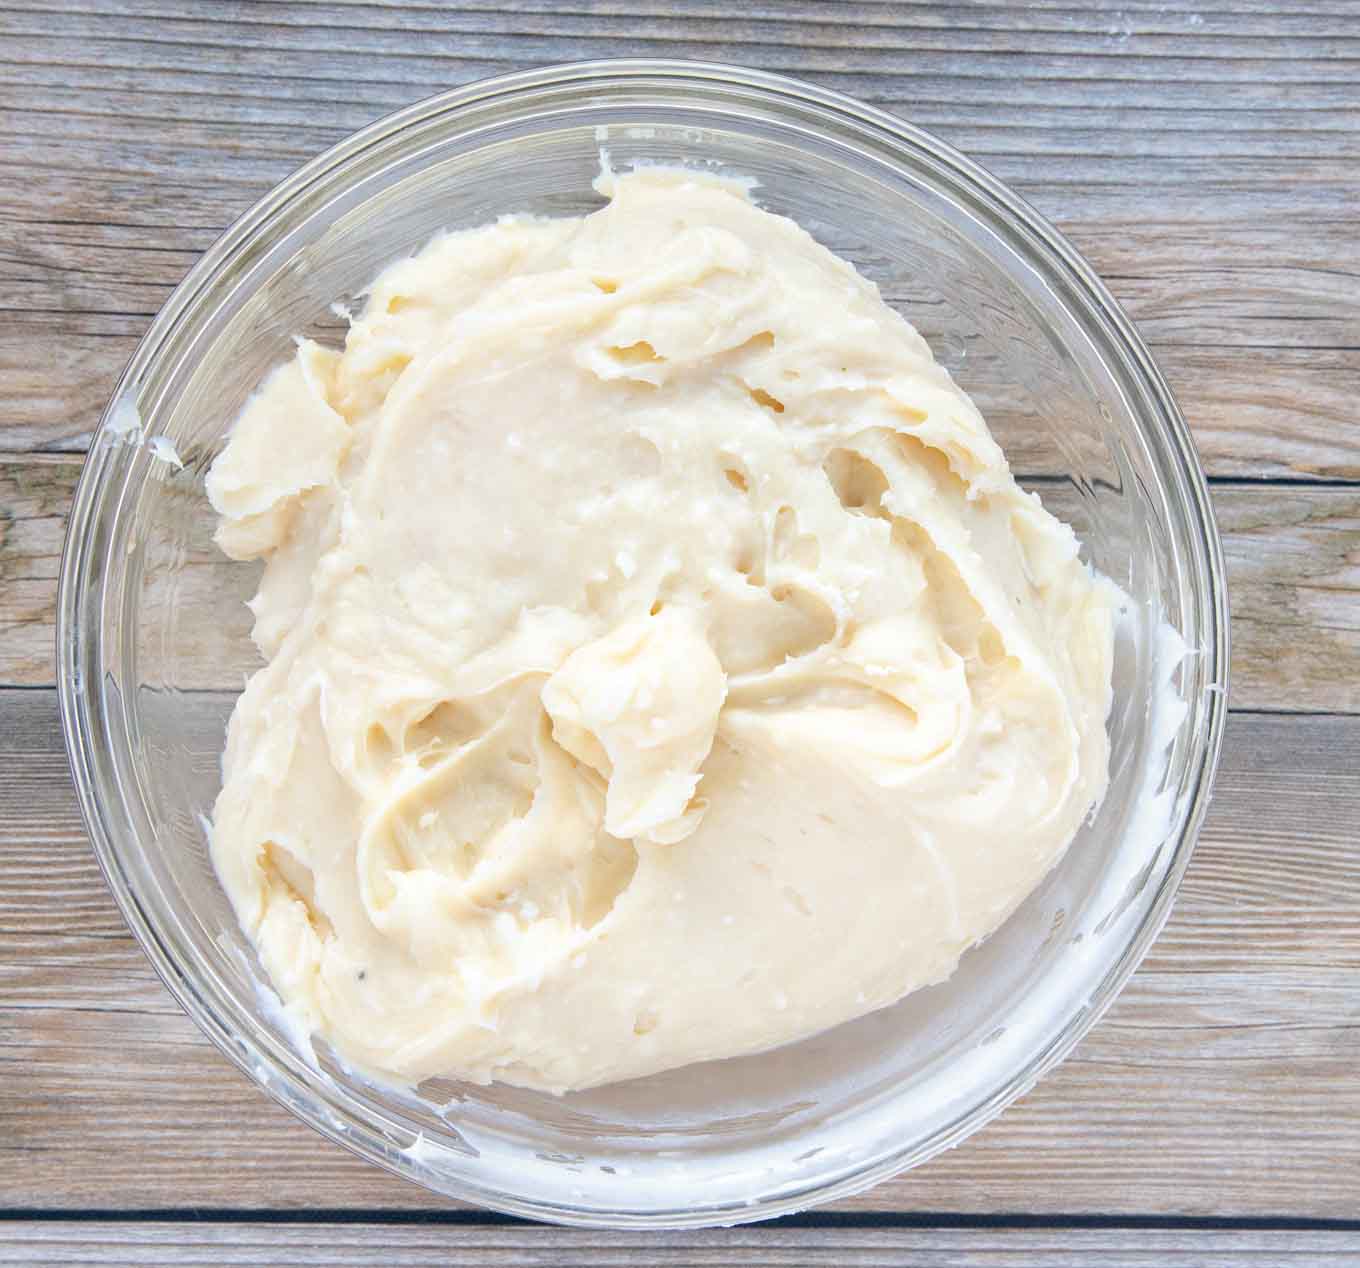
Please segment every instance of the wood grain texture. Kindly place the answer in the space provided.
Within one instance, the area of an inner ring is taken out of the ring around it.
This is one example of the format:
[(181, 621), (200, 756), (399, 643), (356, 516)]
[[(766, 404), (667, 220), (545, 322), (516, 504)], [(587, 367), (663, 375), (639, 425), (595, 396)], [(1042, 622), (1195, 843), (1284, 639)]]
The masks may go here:
[[(0, 448), (81, 450), (138, 335), (188, 266), (226, 224), (290, 170), (347, 133), (410, 101), (491, 73), (566, 60), (634, 54), (728, 60), (803, 77), (901, 112), (982, 160), (1066, 228), (1142, 326), (1187, 412), (1209, 471), (1219, 476), (1360, 479), (1360, 219), (1360, 26), (1345, 3), (1293, 11), (1264, 4), (1054, 5), (772, 3), (735, 15), (727, 4), (522, 3), (509, 12), (489, 3), (256, 4), (209, 11), (179, 1), (22, 3), (0, 14), (0, 378), (10, 389)], [(1045, 455), (1017, 438), (1015, 457), (1028, 470)]]
[[(1360, 996), (1360, 718), (1233, 714), (1215, 800), (1172, 920), (1118, 1003), (1063, 1065), (993, 1125), (935, 1162), (846, 1203), (847, 1210), (876, 1211), (1308, 1216), (1351, 1219), (1360, 1187)], [(0, 1081), (0, 1189), (11, 1208), (430, 1209), (449, 1206), (324, 1142), (267, 1100), (203, 1039), (160, 985), (123, 926), (84, 839), (65, 768), (52, 691), (0, 691), (0, 1064), (13, 1075)]]
[[(1301, 711), (1360, 712), (1360, 488), (1283, 488), (1231, 483), (1214, 488), (1214, 502), (1224, 541), (1233, 618), (1233, 705), (1240, 708)], [(0, 686), (51, 686), (54, 681), (55, 595), (65, 516), (81, 463), (77, 455), (0, 456)], [(239, 648), (244, 628), (200, 628), (184, 622), (184, 637), (206, 640), (185, 645), (181, 658), (186, 687), (239, 682), (239, 670), (250, 668)], [(233, 566), (210, 547), (196, 563), (194, 586), (223, 585)], [(1044, 491), (1054, 513), (1065, 513), (1062, 490)]]
[[(6, 0), (0, 7), (0, 1063), (0, 1191), (9, 1210), (279, 1210), (319, 1223), (0, 1221), (0, 1261), (20, 1263), (578, 1263), (1271, 1265), (1360, 1262), (1360, 1232), (1281, 1228), (777, 1227), (654, 1237), (486, 1225), (321, 1141), (262, 1096), (201, 1038), (151, 972), (110, 900), (77, 820), (51, 686), (52, 608), (64, 520), (82, 452), (119, 372), (169, 290), (228, 223), (293, 168), (347, 133), (408, 102), (488, 74), (580, 58), (640, 55), (726, 60), (799, 76), (892, 109), (975, 156), (1063, 228), (1138, 322), (1187, 414), (1215, 488), (1234, 604), (1234, 707), (1360, 715), (1360, 9), (1354, 0), (1036, 0), (730, 3), (726, 0), (288, 0), (203, 6), (184, 0)], [(1208, 824), (1171, 923), (1121, 999), (1073, 1057), (993, 1126), (936, 1162), (844, 1205), (851, 1213), (944, 1212), (1358, 1219), (1360, 1186), (1360, 717), (1235, 712)], [(438, 1208), (453, 1224), (324, 1223), (365, 1208), (414, 1220)], [(1021, 470), (1049, 470), (1020, 431), (1014, 456)]]
[(675, 1268), (739, 1263), (747, 1268), (798, 1268), (828, 1264), (840, 1268), (963, 1268), (1152, 1268), (1313, 1267), (1323, 1263), (1340, 1268), (1360, 1263), (1360, 1233), (1321, 1230), (1208, 1230), (972, 1228), (804, 1228), (790, 1225), (663, 1234), (593, 1232), (520, 1226), (465, 1227), (456, 1225), (320, 1224), (303, 1227), (242, 1222), (147, 1225), (92, 1221), (77, 1224), (24, 1222), (0, 1225), (0, 1256), (13, 1265), (51, 1264), (156, 1268), (240, 1265), (244, 1268), (412, 1268), (470, 1261), (493, 1268), (631, 1268), (638, 1264)]
[(1328, 490), (1218, 487), (1212, 498), (1225, 552), (1234, 639), (1232, 701), (1238, 707), (1356, 712), (1360, 707), (1360, 489)]
[(45, 458), (34, 455), (17, 462), (0, 460), (0, 683), (7, 685), (50, 684), (55, 682), (55, 610), (60, 561), (67, 518), (80, 464), (64, 458)]

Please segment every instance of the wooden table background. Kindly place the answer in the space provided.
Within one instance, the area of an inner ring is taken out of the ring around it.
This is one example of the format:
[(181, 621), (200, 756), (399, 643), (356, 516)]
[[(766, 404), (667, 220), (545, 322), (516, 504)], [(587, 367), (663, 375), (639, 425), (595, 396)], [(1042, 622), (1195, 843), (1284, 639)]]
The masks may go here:
[[(10, 1262), (317, 1264), (496, 1263), (1155, 1264), (1360, 1263), (1360, 82), (1360, 4), (1345, 0), (1168, 0), (1122, 4), (694, 2), (189, 4), (180, 0), (7, 1), (0, 13), (0, 1061), (0, 1259)], [(690, 1234), (594, 1234), (533, 1227), (447, 1203), (351, 1158), (270, 1103), (201, 1037), (154, 977), (110, 900), (81, 830), (62, 751), (53, 681), (53, 600), (65, 515), (87, 442), (117, 374), (171, 287), (227, 223), (305, 158), (397, 106), (480, 76), (552, 62), (626, 54), (720, 59), (791, 73), (898, 111), (974, 155), (1058, 223), (1094, 263), (1139, 324), (1184, 406), (1210, 476), (1226, 550), (1234, 618), (1233, 707), (1215, 802), (1170, 925), (1116, 1006), (1063, 1066), (1000, 1120), (949, 1155), (834, 1208), (764, 1227)]]

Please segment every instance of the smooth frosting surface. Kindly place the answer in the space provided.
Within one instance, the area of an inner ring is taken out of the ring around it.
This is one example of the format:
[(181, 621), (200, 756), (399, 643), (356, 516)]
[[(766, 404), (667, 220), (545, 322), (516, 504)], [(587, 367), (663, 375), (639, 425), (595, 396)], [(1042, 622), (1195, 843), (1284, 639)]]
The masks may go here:
[(818, 1032), (946, 977), (967, 948), (996, 928), (1057, 860), (1105, 788), (1115, 589), (1079, 561), (1076, 537), (1017, 486), (976, 408), (872, 285), (791, 222), (761, 210), (733, 183), (659, 168), (612, 178), (609, 205), (582, 220), (511, 219), (443, 237), (378, 277), (340, 352), (307, 342), (253, 396), (207, 480), (225, 552), (266, 563), (253, 611), (265, 666), (252, 677), (231, 720), (212, 841), (217, 871), (285, 1006), (349, 1061), (408, 1082), (439, 1074), (564, 1091), (764, 1048)]

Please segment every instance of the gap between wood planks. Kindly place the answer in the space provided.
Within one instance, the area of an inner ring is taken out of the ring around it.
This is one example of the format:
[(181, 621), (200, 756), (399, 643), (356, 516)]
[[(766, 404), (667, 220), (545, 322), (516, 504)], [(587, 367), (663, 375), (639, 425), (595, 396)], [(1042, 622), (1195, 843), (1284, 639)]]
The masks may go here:
[[(1360, 1233), (1360, 1220), (1262, 1215), (1235, 1217), (1068, 1213), (1036, 1214), (1023, 1212), (975, 1213), (964, 1211), (863, 1211), (816, 1208), (746, 1226), (765, 1229), (892, 1228), (971, 1230), (1052, 1229), (1185, 1231), (1210, 1232), (1249, 1230)], [(318, 1211), (263, 1208), (110, 1208), (58, 1209), (0, 1207), (0, 1223), (15, 1221), (39, 1223), (267, 1224), (271, 1225), (366, 1224), (390, 1226), (511, 1227), (542, 1232), (554, 1227), (507, 1214), (479, 1208), (393, 1210), (373, 1207), (336, 1208)]]
[(975, 1227), (774, 1223), (736, 1228), (669, 1232), (616, 1232), (484, 1223), (280, 1225), (276, 1223), (38, 1222), (0, 1223), (0, 1247), (15, 1264), (51, 1263), (134, 1266), (235, 1264), (256, 1268), (398, 1267), (449, 1263), (459, 1252), (500, 1268), (635, 1268), (640, 1264), (674, 1268), (739, 1262), (752, 1268), (905, 1268), (909, 1263), (944, 1268), (1084, 1268), (1096, 1262), (1109, 1268), (1234, 1268), (1360, 1264), (1360, 1239), (1348, 1230), (1246, 1227), (1229, 1229), (1061, 1226)]

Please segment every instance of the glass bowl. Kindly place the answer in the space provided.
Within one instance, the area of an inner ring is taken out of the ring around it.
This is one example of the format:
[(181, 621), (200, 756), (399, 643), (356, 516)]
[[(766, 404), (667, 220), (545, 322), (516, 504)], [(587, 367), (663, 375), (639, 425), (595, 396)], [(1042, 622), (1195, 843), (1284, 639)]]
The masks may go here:
[[(632, 60), (576, 65), (491, 79), (415, 105), (360, 132), (292, 175), (223, 235), (167, 301), (131, 361), (93, 443), (75, 499), (60, 579), (58, 650), (61, 709), (76, 787), (93, 845), (128, 923), (172, 992), (213, 1041), (272, 1096), (326, 1136), (435, 1191), (510, 1213), (585, 1225), (695, 1226), (765, 1218), (850, 1194), (960, 1142), (1028, 1088), (1075, 1044), (1119, 991), (1165, 920), (1206, 804), (1225, 717), (1227, 626), (1222, 561), (1205, 485), (1183, 419), (1144, 345), (1087, 264), (1044, 220), (987, 173), (919, 129), (842, 96), (770, 75), (715, 65)], [(856, 263), (923, 333), (983, 409), (1018, 474), (1079, 531), (1088, 558), (1136, 600), (1118, 637), (1110, 792), (1055, 871), (994, 936), (967, 954), (955, 976), (896, 1005), (793, 1046), (563, 1097), (435, 1080), (408, 1094), (366, 1083), (289, 1027), (211, 869), (204, 830), (219, 784), (224, 727), (243, 677), (258, 665), (246, 609), (258, 572), (219, 555), (202, 480), (245, 399), (300, 335), (338, 342), (343, 313), (382, 266), (447, 228), (480, 224), (512, 210), (564, 216), (593, 209), (602, 148), (617, 170), (642, 161), (702, 165), (757, 180), (756, 197)]]

